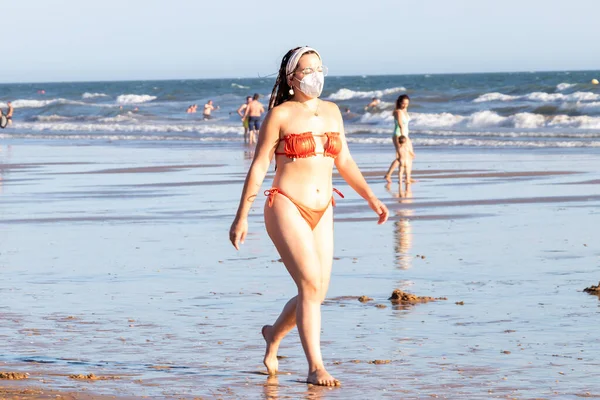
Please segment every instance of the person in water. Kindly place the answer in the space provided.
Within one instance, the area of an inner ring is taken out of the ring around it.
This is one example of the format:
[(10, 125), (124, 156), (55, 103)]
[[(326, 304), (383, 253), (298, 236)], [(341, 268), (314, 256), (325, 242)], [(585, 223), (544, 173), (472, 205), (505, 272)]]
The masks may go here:
[(345, 120), (352, 119), (357, 117), (357, 114), (356, 114), (352, 112), (351, 111), (349, 107), (345, 107), (344, 109), (343, 118)]
[(217, 106), (215, 107), (212, 100), (209, 100), (204, 106), (203, 114), (203, 118), (204, 120), (208, 120), (212, 118), (212, 114), (211, 116), (212, 111), (219, 109), (219, 107)]
[(283, 338), (297, 325), (303, 349), (308, 362), (307, 384), (334, 386), (341, 384), (326, 371), (322, 357), (320, 341), (321, 325), (321, 304), (325, 298), (329, 284), (333, 259), (333, 192), (340, 194), (331, 184), (334, 164), (344, 180), (363, 198), (377, 215), (379, 225), (388, 219), (388, 209), (373, 193), (349, 152), (340, 110), (334, 103), (319, 99), (327, 70), (319, 53), (311, 47), (298, 47), (287, 52), (283, 58), (269, 104), (269, 111), (260, 130), (255, 154), (246, 178), (237, 212), (229, 233), (231, 243), (238, 250), (248, 234), (248, 214), (262, 184), (272, 159), (276, 160), (276, 171), (271, 188), (264, 192), (267, 197), (264, 212), (266, 230), (297, 287), (297, 294), (290, 299), (273, 325), (263, 325), (262, 334), (267, 344), (263, 362), (270, 376), (276, 374), (278, 369), (277, 351)]
[(258, 93), (254, 93), (253, 99), (248, 105), (245, 111), (243, 119), (248, 119), (248, 123), (250, 132), (249, 140), (249, 144), (252, 145), (256, 144), (256, 136), (260, 128), (260, 119), (262, 115), (265, 111), (263, 105), (258, 101), (260, 96)]
[(14, 107), (13, 107), (11, 102), (9, 101), (8, 100), (7, 105), (8, 109), (7, 110), (6, 117), (8, 121), (8, 125), (12, 125), (12, 120), (14, 112)]
[(372, 110), (370, 109), (376, 110), (380, 104), (382, 102), (377, 97), (373, 97), (370, 103), (365, 106), (364, 110), (367, 111)]
[(242, 119), (242, 121), (244, 129), (244, 143), (248, 143), (249, 137), (249, 130), (248, 119), (245, 115), (245, 111), (250, 103), (252, 102), (253, 98), (252, 96), (247, 96), (246, 101), (247, 102), (243, 104), (238, 108), (237, 113)]
[[(409, 130), (408, 126), (410, 119), (410, 117), (407, 111), (410, 101), (409, 95), (403, 94), (398, 97), (393, 113), (395, 124), (394, 132), (392, 138), (396, 152), (396, 156), (389, 168), (384, 178), (389, 183), (391, 183), (391, 175), (400, 164), (399, 160), (400, 154), (399, 156), (400, 145), (399, 140), (403, 135), (406, 139), (408, 148), (413, 158), (415, 157), (411, 141), (409, 137)], [(414, 181), (410, 181), (407, 183), (411, 183)]]

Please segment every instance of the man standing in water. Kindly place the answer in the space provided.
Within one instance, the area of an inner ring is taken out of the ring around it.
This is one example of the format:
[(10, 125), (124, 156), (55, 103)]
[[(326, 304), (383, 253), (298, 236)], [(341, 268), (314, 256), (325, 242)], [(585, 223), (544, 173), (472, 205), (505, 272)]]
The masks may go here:
[(245, 115), (244, 113), (250, 103), (252, 102), (253, 98), (252, 96), (247, 96), (246, 101), (246, 103), (242, 104), (237, 111), (238, 115), (243, 118), (242, 119), (244, 130), (244, 143), (248, 143), (249, 130), (248, 119)]
[(220, 109), (218, 108), (220, 107), (215, 107), (212, 100), (210, 100), (204, 105), (203, 118), (204, 120), (208, 120), (212, 118), (211, 112), (214, 110)]
[(14, 109), (10, 101), (8, 101), (7, 104), (8, 108), (6, 117), (8, 120), (8, 125), (11, 125), (12, 123), (12, 119), (14, 111)]
[(262, 115), (265, 111), (264, 107), (258, 100), (260, 96), (258, 93), (255, 93), (252, 100), (246, 108), (244, 115), (244, 119), (248, 117), (248, 123), (250, 132), (249, 143), (251, 145), (256, 145), (256, 136), (260, 128), (260, 119)]
[(373, 97), (370, 103), (366, 106), (365, 106), (364, 110), (367, 111), (372, 110), (370, 109), (376, 110), (378, 107), (381, 101), (377, 97)]

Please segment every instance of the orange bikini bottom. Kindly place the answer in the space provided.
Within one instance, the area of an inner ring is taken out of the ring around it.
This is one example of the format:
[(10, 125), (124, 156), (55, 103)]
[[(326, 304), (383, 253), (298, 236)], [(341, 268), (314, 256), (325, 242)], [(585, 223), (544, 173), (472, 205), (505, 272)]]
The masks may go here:
[[(282, 195), (288, 198), (296, 207), (302, 216), (311, 228), (311, 231), (315, 229), (323, 215), (328, 209), (330, 204), (335, 205), (335, 200), (332, 195), (330, 202), (323, 209), (317, 210), (307, 207), (298, 203), (292, 198), (278, 188), (272, 188), (264, 192), (265, 196), (268, 196), (268, 203), (269, 207), (272, 207), (275, 195), (278, 194)], [(338, 194), (342, 198), (344, 198), (343, 194), (339, 191), (333, 187), (333, 191)]]

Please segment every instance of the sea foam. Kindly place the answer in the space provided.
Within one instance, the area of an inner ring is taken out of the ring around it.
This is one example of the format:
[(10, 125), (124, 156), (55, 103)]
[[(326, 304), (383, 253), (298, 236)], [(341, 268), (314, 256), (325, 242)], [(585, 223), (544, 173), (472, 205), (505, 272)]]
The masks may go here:
[(129, 94), (122, 94), (124, 95), (120, 95), (116, 98), (116, 102), (119, 104), (139, 104), (149, 102), (154, 100), (158, 97), (144, 94), (143, 95)]
[(106, 94), (102, 93), (91, 93), (87, 92), (82, 95), (83, 100), (84, 99), (89, 99), (103, 97), (110, 97)]
[(396, 87), (382, 90), (368, 91), (355, 91), (350, 89), (344, 88), (340, 89), (336, 92), (327, 97), (331, 100), (345, 100), (367, 98), (378, 97), (378, 98), (383, 96), (397, 93), (402, 92), (408, 90), (404, 87)]
[(589, 101), (600, 100), (600, 94), (589, 92), (577, 92), (569, 94), (557, 93), (534, 92), (519, 96), (513, 95), (508, 95), (496, 92), (486, 93), (473, 100), (474, 103), (500, 101), (510, 101), (521, 100), (537, 102), (577, 101)]
[[(574, 116), (562, 115), (548, 116), (540, 114), (524, 112), (508, 116), (502, 116), (493, 111), (483, 110), (466, 116), (447, 113), (411, 113), (410, 129), (425, 129), (466, 128), (471, 129), (476, 128), (509, 128), (526, 129), (559, 128), (600, 129), (600, 117), (588, 116)], [(366, 113), (360, 118), (360, 124), (387, 125), (391, 134), (393, 127), (393, 116), (388, 112), (374, 114)]]

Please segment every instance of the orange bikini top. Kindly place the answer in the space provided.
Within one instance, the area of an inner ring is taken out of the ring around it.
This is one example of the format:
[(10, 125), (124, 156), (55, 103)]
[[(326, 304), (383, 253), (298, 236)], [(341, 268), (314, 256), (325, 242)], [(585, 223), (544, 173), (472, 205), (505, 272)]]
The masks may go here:
[[(299, 134), (288, 134), (278, 141), (285, 141), (284, 152), (276, 152), (275, 155), (284, 155), (291, 159), (302, 158), (306, 158), (314, 156), (318, 154), (322, 154), (327, 157), (335, 158), (341, 152), (342, 144), (338, 132), (329, 132), (319, 135), (313, 135), (311, 131)], [(324, 152), (315, 152), (316, 146), (315, 137), (326, 137), (327, 140), (324, 144)]]

